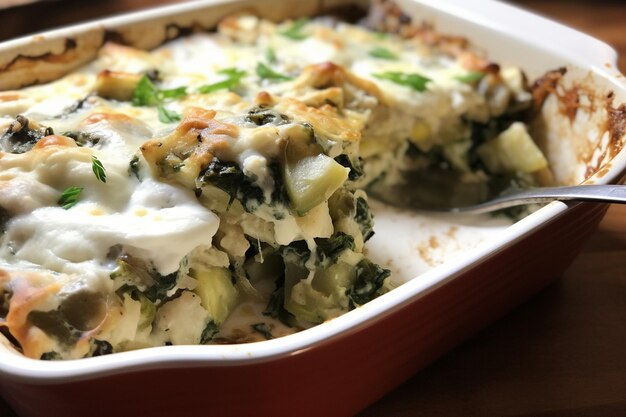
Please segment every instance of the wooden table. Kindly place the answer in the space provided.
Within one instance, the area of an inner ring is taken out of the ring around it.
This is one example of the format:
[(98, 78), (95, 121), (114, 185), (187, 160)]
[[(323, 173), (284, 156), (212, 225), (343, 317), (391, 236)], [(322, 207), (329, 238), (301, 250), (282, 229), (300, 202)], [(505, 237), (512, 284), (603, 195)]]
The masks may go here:
[[(361, 416), (540, 416), (544, 417), (605, 416), (626, 416), (626, 206), (613, 206), (583, 251), (563, 277), (520, 308), (414, 377), (363, 412)], [(159, 3), (172, 3), (176, 0), (89, 0), (67, 0), (22, 7), (0, 13), (0, 39), (73, 22), (140, 8)], [(626, 72), (626, 1), (557, 1), (519, 0), (519, 4), (580, 29), (615, 46), (621, 54), (619, 64), (622, 72)], [(15, 416), (0, 399), (0, 416)]]

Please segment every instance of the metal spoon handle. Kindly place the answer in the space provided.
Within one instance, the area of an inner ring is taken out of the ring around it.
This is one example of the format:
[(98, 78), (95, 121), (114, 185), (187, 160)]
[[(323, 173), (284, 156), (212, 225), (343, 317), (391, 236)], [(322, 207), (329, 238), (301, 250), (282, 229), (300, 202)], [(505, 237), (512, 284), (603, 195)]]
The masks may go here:
[(562, 201), (577, 201), (598, 202), (626, 204), (626, 185), (583, 185), (579, 186), (546, 187), (520, 190), (502, 195), (480, 204), (464, 207), (453, 208), (448, 211), (458, 213), (484, 213), (518, 205), (540, 203), (547, 203), (555, 200)]

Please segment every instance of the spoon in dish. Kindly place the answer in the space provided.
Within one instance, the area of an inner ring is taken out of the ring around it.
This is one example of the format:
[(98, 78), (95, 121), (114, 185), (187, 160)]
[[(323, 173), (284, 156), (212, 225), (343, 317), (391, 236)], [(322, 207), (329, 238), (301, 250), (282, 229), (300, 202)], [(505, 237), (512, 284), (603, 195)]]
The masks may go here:
[[(523, 205), (531, 204), (548, 203), (555, 200), (562, 201), (581, 201), (626, 204), (626, 185), (587, 185), (547, 187), (524, 189), (515, 189), (506, 191), (492, 198), (488, 197), (481, 202), (476, 202), (476, 196), (469, 204), (467, 198), (450, 198), (446, 199), (438, 198), (424, 198), (424, 191), (407, 183), (403, 183), (390, 186), (374, 185), (369, 189), (369, 193), (372, 197), (392, 205), (408, 209), (444, 213), (473, 214), (487, 213), (506, 208)], [(469, 192), (476, 195), (483, 194), (485, 192)]]

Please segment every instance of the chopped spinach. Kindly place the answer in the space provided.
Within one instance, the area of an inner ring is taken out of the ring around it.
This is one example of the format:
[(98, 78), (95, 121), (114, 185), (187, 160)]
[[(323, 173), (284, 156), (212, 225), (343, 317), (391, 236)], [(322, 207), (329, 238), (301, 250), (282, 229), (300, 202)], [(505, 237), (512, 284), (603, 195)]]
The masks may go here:
[(130, 161), (129, 163), (128, 174), (130, 176), (134, 175), (138, 180), (141, 180), (140, 173), (140, 165), (139, 158), (136, 154)]
[(31, 150), (34, 146), (41, 138), (54, 134), (53, 130), (49, 127), (37, 129), (31, 128), (29, 125), (29, 120), (25, 117), (19, 114), (10, 125), (8, 129), (0, 138), (0, 150), (8, 153), (17, 154), (21, 154)]
[(277, 111), (270, 108), (262, 107), (255, 107), (249, 111), (245, 119), (248, 123), (249, 122), (253, 123), (258, 126), (261, 126), (269, 124), (279, 126), (290, 122), (289, 117)]
[(55, 310), (45, 311), (32, 310), (27, 316), (27, 320), (33, 325), (39, 328), (49, 336), (53, 337), (62, 343), (71, 345), (79, 339), (82, 333), (73, 327), (68, 323), (64, 313), (59, 309)]
[(252, 179), (245, 175), (239, 166), (235, 162), (222, 161), (218, 158), (214, 157), (207, 167), (199, 175), (198, 180), (202, 183), (214, 185), (229, 194), (231, 200), (236, 199), (240, 201), (245, 209), (249, 212), (254, 211), (258, 205), (265, 202), (264, 194), (262, 189), (254, 183)]
[(295, 317), (284, 308), (285, 299), (284, 284), (285, 278), (284, 274), (276, 278), (275, 289), (270, 296), (268, 303), (263, 313), (265, 315), (278, 320), (282, 323), (290, 327), (291, 327)]
[(113, 353), (113, 346), (108, 342), (103, 340), (93, 339), (91, 341), (92, 347), (90, 356), (101, 356)]
[(268, 325), (264, 323), (258, 323), (251, 325), (252, 329), (257, 332), (261, 334), (267, 340), (273, 339), (274, 338)]
[(366, 259), (364, 259), (356, 265), (356, 278), (353, 287), (349, 289), (347, 293), (352, 307), (360, 306), (370, 301), (375, 298), (382, 287), (385, 279), (390, 275), (390, 271), (381, 267)]
[(167, 292), (172, 289), (176, 285), (178, 276), (178, 271), (167, 275), (160, 275), (157, 271), (153, 271), (152, 275), (155, 283), (144, 292), (145, 297), (149, 300), (154, 303), (158, 301), (164, 301), (167, 297)]
[(219, 329), (215, 322), (211, 319), (206, 325), (202, 332), (200, 339), (200, 344), (206, 344), (214, 339), (214, 338), (219, 331)]
[(346, 250), (355, 250), (355, 245), (354, 238), (351, 236), (343, 232), (337, 232), (329, 238), (316, 238), (315, 241), (317, 245), (316, 252), (317, 261), (318, 265), (329, 265), (334, 264), (342, 253)]
[(361, 165), (361, 160), (360, 157), (357, 163), (353, 163), (347, 155), (341, 154), (334, 158), (336, 162), (337, 162), (343, 166), (350, 169), (348, 177), (351, 181), (355, 181), (359, 179), (363, 175), (363, 171)]
[(367, 201), (361, 197), (356, 198), (356, 207), (355, 220), (359, 226), (361, 232), (365, 243), (368, 240), (374, 235), (373, 226), (373, 217), (369, 208)]
[(58, 353), (54, 351), (50, 351), (43, 353), (40, 358), (40, 360), (45, 360), (49, 361), (56, 360), (61, 360), (63, 359), (61, 355)]
[(0, 235), (2, 235), (6, 230), (7, 223), (8, 223), (11, 218), (11, 216), (8, 211), (1, 206), (0, 207)]
[(268, 168), (272, 175), (274, 182), (274, 188), (271, 195), (271, 203), (275, 206), (280, 205), (288, 207), (290, 203), (289, 197), (284, 183), (284, 179), (281, 173), (281, 169), (279, 161), (273, 161), (268, 164)]
[(102, 138), (93, 133), (89, 133), (78, 131), (69, 131), (63, 133), (63, 136), (69, 137), (74, 140), (77, 145), (81, 147), (93, 147), (99, 143)]

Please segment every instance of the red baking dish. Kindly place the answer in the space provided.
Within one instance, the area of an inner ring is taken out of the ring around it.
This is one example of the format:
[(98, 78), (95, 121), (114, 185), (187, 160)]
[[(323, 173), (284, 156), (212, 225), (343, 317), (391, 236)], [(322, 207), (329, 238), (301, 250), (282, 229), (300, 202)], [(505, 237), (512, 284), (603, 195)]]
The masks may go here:
[[(562, 274), (601, 220), (608, 206), (600, 204), (553, 202), (512, 225), (491, 218), (427, 217), (376, 204), (378, 233), (369, 250), (373, 257), (385, 258), (385, 249), (419, 272), (399, 277), (396, 289), (340, 317), (294, 335), (250, 344), (198, 346), (165, 346), (72, 361), (40, 361), (24, 358), (4, 339), (0, 340), (0, 393), (21, 416), (64, 416), (79, 415), (136, 416), (140, 415), (223, 416), (267, 415), (340, 416), (355, 414), (442, 355), (524, 301)], [(542, 18), (492, 0), (454, 1), (398, 0), (400, 7), (416, 21), (428, 20), (440, 31), (463, 36), (485, 49), (492, 60), (521, 66), (532, 79), (558, 67), (567, 67), (567, 74), (553, 87), (534, 126), (560, 183), (614, 183), (620, 181), (626, 171), (626, 155), (622, 150), (624, 134), (626, 83), (616, 68), (616, 53), (600, 41)], [(333, 7), (351, 5), (367, 7), (367, 2), (346, 0), (317, 2), (205, 0), (161, 8), (81, 25), (4, 43), (0, 48), (0, 88), (9, 89), (56, 78), (93, 58), (105, 39), (118, 39), (141, 48), (153, 48), (188, 27), (212, 28), (222, 17), (241, 9), (252, 10), (273, 20), (321, 14)], [(409, 242), (420, 242), (452, 228), (459, 228), (458, 242), (449, 240), (437, 259), (426, 262)], [(560, 96), (575, 93), (580, 100), (597, 104), (568, 118)]]

